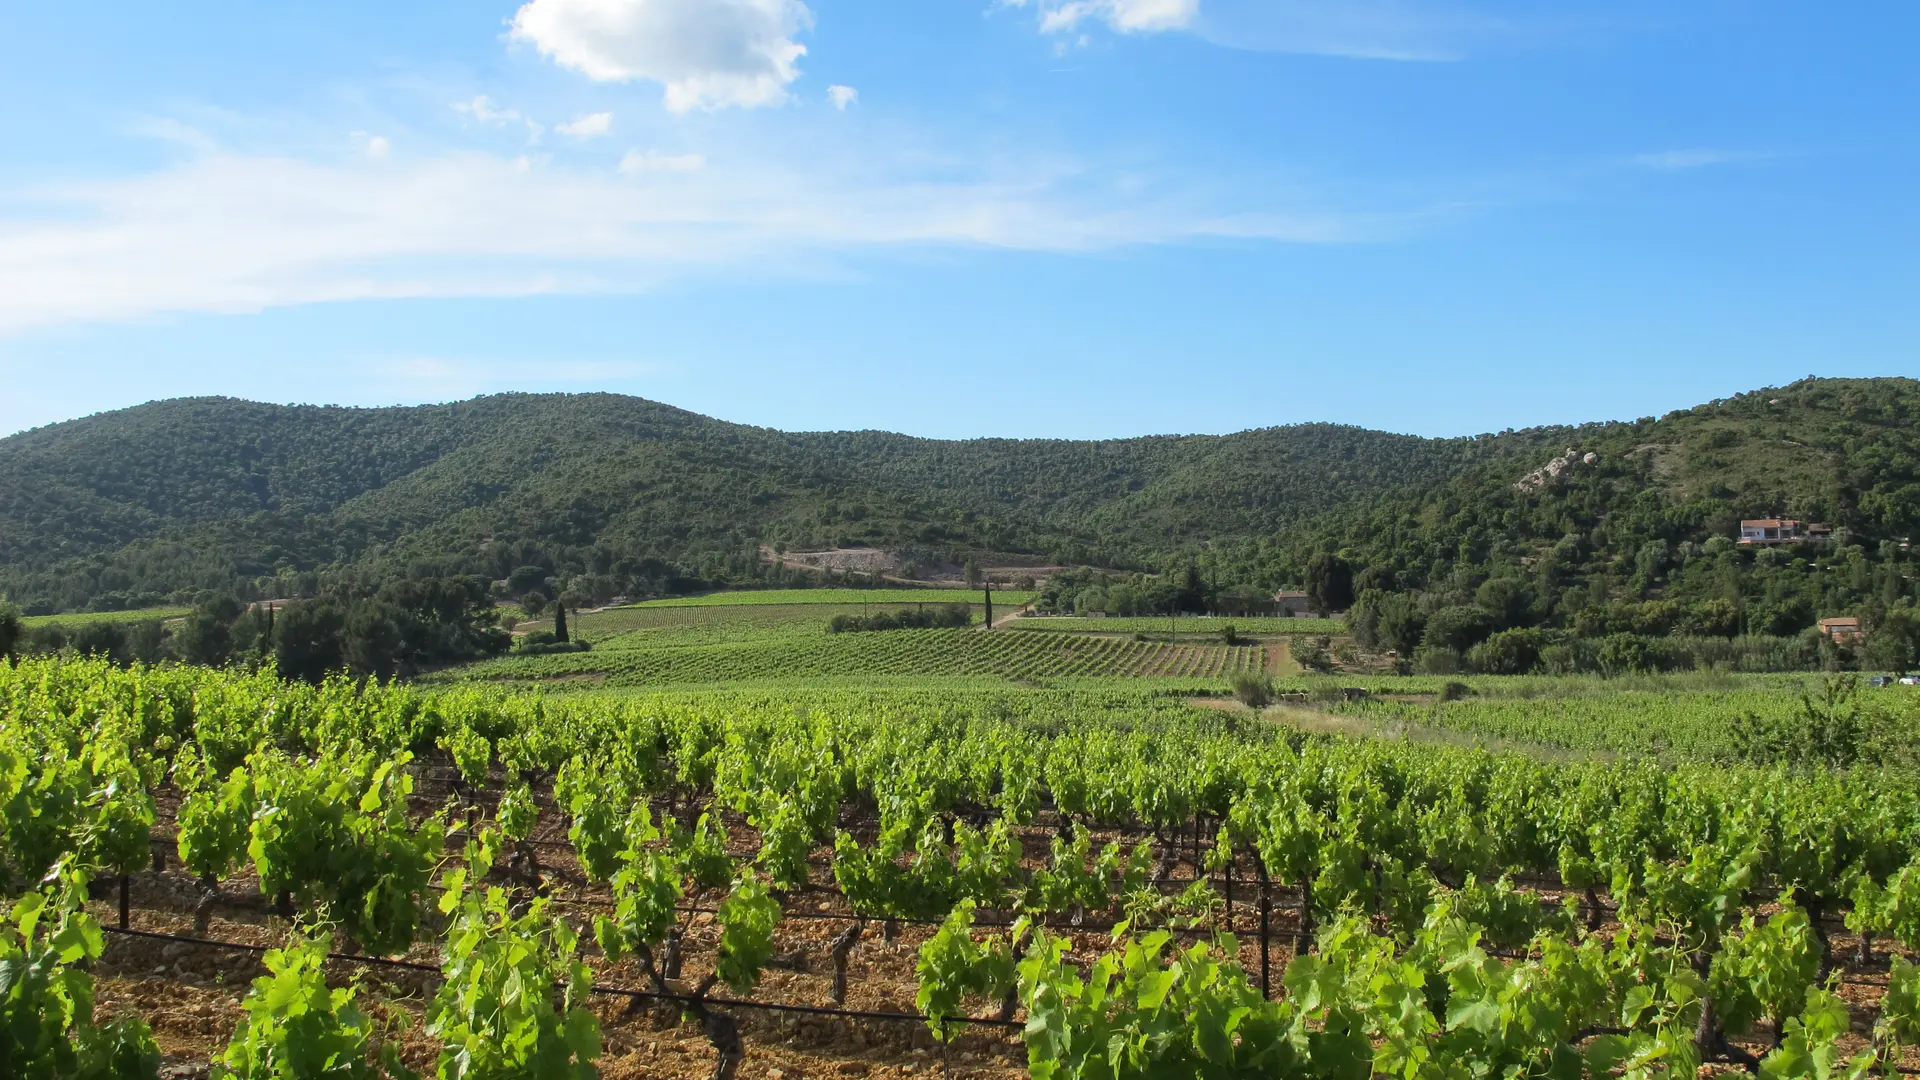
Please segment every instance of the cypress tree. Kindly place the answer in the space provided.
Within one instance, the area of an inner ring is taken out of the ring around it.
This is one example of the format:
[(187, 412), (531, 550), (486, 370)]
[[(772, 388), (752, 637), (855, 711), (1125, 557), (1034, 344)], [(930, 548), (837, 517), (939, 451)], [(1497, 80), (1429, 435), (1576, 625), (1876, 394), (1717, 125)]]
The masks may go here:
[(560, 643), (568, 643), (570, 639), (566, 618), (566, 608), (563, 601), (556, 601), (555, 614), (555, 640)]

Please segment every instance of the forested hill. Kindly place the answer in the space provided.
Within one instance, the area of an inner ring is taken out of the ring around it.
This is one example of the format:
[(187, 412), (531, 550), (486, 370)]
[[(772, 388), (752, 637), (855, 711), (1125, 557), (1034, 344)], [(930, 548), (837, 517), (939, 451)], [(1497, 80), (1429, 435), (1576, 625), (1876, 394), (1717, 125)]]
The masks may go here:
[[(1211, 581), (1298, 585), (1313, 554), (1336, 550), (1366, 583), (1411, 593), (1466, 588), (1490, 566), (1531, 569), (1546, 558), (1565, 582), (1625, 589), (1648, 542), (1663, 540), (1669, 561), (1748, 516), (1782, 513), (1831, 522), (1870, 546), (1919, 531), (1920, 383), (1903, 380), (1813, 380), (1647, 420), (1433, 441), (1329, 424), (1280, 427), (1223, 436), (1172, 436), (1110, 441), (1014, 440), (934, 441), (878, 432), (790, 433), (726, 423), (652, 402), (613, 395), (502, 395), (449, 405), (376, 409), (272, 406), (228, 399), (174, 399), (0, 438), (0, 596), (56, 611), (133, 604), (234, 585), (257, 594), (311, 591), (322, 575), (480, 574), (497, 580), (529, 566), (635, 595), (700, 582), (749, 581), (761, 574), (759, 543), (802, 549), (854, 544), (913, 549), (937, 560), (976, 551), (1024, 552), (1057, 561), (1154, 570), (1201, 564)], [(1573, 447), (1597, 457), (1528, 492), (1514, 482)]]
[[(1660, 666), (1657, 658), (1547, 655), (1610, 639), (1629, 654), (1660, 638), (1722, 639), (1745, 636), (1793, 640), (1800, 660), (1725, 655), (1727, 663), (1795, 666), (1832, 643), (1813, 630), (1817, 618), (1860, 617), (1868, 635), (1863, 661), (1882, 670), (1904, 670), (1920, 663), (1920, 383), (1919, 381), (1815, 379), (1711, 402), (1655, 420), (1595, 425), (1566, 433), (1563, 447), (1535, 455), (1524, 472), (1503, 461), (1470, 462), (1445, 483), (1340, 511), (1287, 538), (1286, 550), (1268, 564), (1302, 566), (1305, 554), (1318, 551), (1354, 607), (1351, 622), (1363, 642), (1409, 655), (1430, 653), (1437, 671), (1464, 658), (1475, 670)], [(1830, 538), (1774, 547), (1738, 544), (1741, 519), (1775, 517), (1830, 526)], [(1708, 644), (1670, 664), (1702, 663), (1721, 647)], [(1557, 475), (1532, 471), (1557, 462)]]
[(1273, 532), (1379, 493), (1439, 482), (1483, 450), (1471, 441), (1440, 442), (1326, 424), (1278, 428), (1227, 436), (1161, 437), (1105, 442), (989, 440), (949, 442), (872, 432), (796, 434), (726, 423), (640, 399), (611, 395), (501, 395), (448, 405), (374, 409), (275, 406), (214, 397), (165, 401), (0, 438), (0, 592), (20, 603), (61, 610), (128, 603), (255, 579), (351, 568), (382, 577), (430, 564), (441, 572), (504, 576), (522, 565), (610, 578), (625, 592), (665, 587), (677, 579), (742, 580), (755, 575), (760, 542), (807, 548), (853, 544), (918, 548), (937, 558), (974, 550), (1022, 552), (1075, 562), (1152, 567), (1208, 540)]

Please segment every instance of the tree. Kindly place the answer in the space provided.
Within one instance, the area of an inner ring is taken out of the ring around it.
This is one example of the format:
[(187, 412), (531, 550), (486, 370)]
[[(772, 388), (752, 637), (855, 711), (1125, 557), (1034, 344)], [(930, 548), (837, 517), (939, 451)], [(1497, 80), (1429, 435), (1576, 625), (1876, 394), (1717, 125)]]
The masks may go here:
[(1456, 653), (1463, 653), (1488, 638), (1495, 629), (1495, 618), (1483, 609), (1473, 606), (1458, 605), (1439, 609), (1428, 621), (1422, 639), (1423, 647), (1449, 650)]
[(1912, 609), (1897, 608), (1887, 612), (1875, 621), (1867, 637), (1862, 658), (1866, 666), (1871, 669), (1903, 674), (1920, 665), (1920, 619)]
[(514, 569), (507, 577), (507, 594), (522, 596), (535, 592), (545, 594), (548, 588), (549, 571), (544, 566), (524, 565)]
[(1310, 606), (1323, 618), (1337, 611), (1345, 611), (1354, 604), (1353, 573), (1350, 565), (1338, 555), (1331, 552), (1322, 551), (1314, 555), (1308, 564), (1306, 590)]
[(1529, 673), (1538, 664), (1541, 650), (1546, 641), (1540, 630), (1529, 628), (1515, 628), (1498, 632), (1470, 650), (1466, 658), (1469, 667), (1480, 673), (1498, 675), (1519, 675)]
[(234, 645), (233, 628), (246, 607), (229, 594), (214, 594), (203, 599), (186, 618), (174, 640), (181, 659), (188, 663), (210, 666), (224, 665), (232, 658)]
[(342, 636), (345, 624), (344, 607), (329, 600), (311, 600), (288, 605), (279, 619), (274, 653), (280, 676), (285, 679), (304, 681), (316, 685), (323, 681), (328, 673), (342, 667), (344, 663)]
[(150, 665), (157, 664), (165, 657), (168, 637), (164, 621), (157, 619), (150, 619), (131, 624), (128, 629), (127, 638), (128, 642), (127, 649), (128, 658), (131, 662)]
[(408, 620), (408, 614), (387, 601), (376, 599), (353, 604), (348, 613), (342, 638), (343, 654), (347, 668), (356, 675), (370, 677), (385, 681), (400, 673), (402, 661), (409, 658), (402, 623)]
[(128, 632), (124, 624), (106, 621), (83, 623), (70, 639), (71, 646), (83, 656), (105, 658), (123, 666), (130, 662)]
[(1173, 601), (1174, 609), (1179, 612), (1188, 613), (1204, 613), (1210, 609), (1209, 593), (1196, 565), (1190, 563), (1185, 573), (1182, 584)]
[(1216, 596), (1215, 607), (1224, 614), (1234, 616), (1267, 616), (1272, 614), (1274, 602), (1270, 593), (1266, 590), (1247, 585), (1236, 585), (1223, 590)]
[(974, 558), (970, 557), (965, 561), (963, 572), (967, 587), (978, 587), (982, 580), (980, 567)]
[(23, 626), (18, 608), (9, 603), (0, 602), (0, 656), (11, 662), (17, 658), (20, 640), (23, 636)]
[(570, 640), (567, 622), (567, 612), (565, 603), (555, 603), (555, 627), (554, 632), (555, 640), (560, 643), (568, 643)]
[(1527, 582), (1516, 577), (1495, 577), (1483, 583), (1475, 593), (1475, 602), (1493, 616), (1499, 629), (1530, 626), (1536, 622), (1534, 591)]
[(1418, 647), (1425, 629), (1425, 620), (1419, 610), (1416, 598), (1410, 594), (1370, 590), (1358, 596), (1349, 613), (1349, 621), (1356, 639), (1364, 648), (1391, 651), (1402, 657), (1411, 657)]

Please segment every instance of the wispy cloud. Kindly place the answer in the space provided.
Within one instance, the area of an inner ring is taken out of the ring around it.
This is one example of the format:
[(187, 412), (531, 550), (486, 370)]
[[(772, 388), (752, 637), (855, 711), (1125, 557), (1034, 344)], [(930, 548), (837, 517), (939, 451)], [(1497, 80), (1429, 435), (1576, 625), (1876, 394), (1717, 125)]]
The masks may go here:
[(1718, 165), (1749, 162), (1771, 158), (1773, 154), (1764, 152), (1706, 148), (1688, 148), (1636, 155), (1633, 160), (1636, 165), (1657, 170), (1689, 170)]
[(555, 130), (566, 136), (582, 139), (590, 139), (608, 134), (612, 126), (613, 114), (609, 112), (599, 112), (581, 116), (571, 121), (557, 125)]
[(169, 312), (237, 312), (322, 301), (402, 297), (503, 296), (640, 289), (704, 266), (760, 266), (770, 259), (903, 245), (963, 245), (1068, 253), (1216, 238), (1330, 244), (1372, 240), (1408, 229), (1410, 217), (1341, 213), (1312, 205), (1288, 206), (1255, 184), (1235, 198), (1068, 164), (977, 166), (970, 176), (949, 161), (891, 160), (873, 148), (848, 148), (793, 164), (745, 155), (718, 169), (698, 154), (629, 153), (619, 168), (582, 168), (529, 158), (470, 152), (418, 153), (399, 160), (361, 156), (329, 162), (217, 152), (141, 176), (8, 194), (13, 217), (0, 219), (0, 333), (74, 321), (135, 318)]
[(465, 115), (480, 123), (493, 126), (523, 125), (527, 131), (530, 139), (537, 141), (545, 131), (543, 125), (522, 115), (518, 110), (499, 108), (488, 95), (481, 94), (465, 101), (455, 102), (451, 107), (455, 112)]
[(351, 137), (356, 147), (369, 158), (377, 160), (389, 157), (392, 148), (391, 141), (386, 137), (362, 131), (351, 132)]
[[(1185, 29), (1191, 26), (1200, 9), (1200, 0), (1031, 0), (1031, 5), (1038, 10), (1041, 30), (1046, 33), (1068, 33), (1076, 31), (1086, 22), (1099, 22), (1120, 33), (1150, 33)], [(1029, 0), (1002, 0), (1002, 6), (1027, 7)]]
[(694, 172), (704, 168), (706, 163), (703, 155), (695, 153), (677, 154), (666, 154), (653, 150), (642, 151), (630, 150), (622, 159), (618, 167), (621, 174), (636, 175), (661, 172), (676, 173)]
[(1322, 55), (1374, 60), (1437, 62), (1461, 60), (1474, 53), (1529, 47), (1570, 34), (1594, 32), (1594, 24), (1546, 12), (1496, 13), (1480, 0), (1117, 0), (996, 0), (995, 8), (1030, 9), (1038, 13), (1037, 29), (1057, 37), (1056, 54), (1091, 43), (1084, 30), (1097, 24), (1123, 34), (1186, 33), (1222, 47), (1250, 51)]
[(1451, 0), (1418, 4), (1395, 0), (1213, 0), (1195, 23), (1194, 32), (1217, 45), (1243, 50), (1323, 55), (1376, 60), (1431, 62), (1457, 61), (1480, 50), (1513, 46), (1534, 33), (1504, 15), (1493, 15), (1472, 5)]
[(859, 98), (858, 90), (853, 87), (844, 85), (830, 85), (827, 91), (828, 98), (837, 110), (844, 111)]

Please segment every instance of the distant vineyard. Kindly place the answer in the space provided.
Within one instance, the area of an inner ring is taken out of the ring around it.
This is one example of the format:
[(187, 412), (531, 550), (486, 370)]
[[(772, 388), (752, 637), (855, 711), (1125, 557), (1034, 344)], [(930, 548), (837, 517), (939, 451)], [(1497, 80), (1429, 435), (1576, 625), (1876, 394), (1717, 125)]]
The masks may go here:
[[(811, 604), (766, 604), (663, 607), (625, 607), (584, 613), (568, 618), (571, 632), (595, 643), (596, 647), (636, 648), (767, 641), (774, 637), (820, 634), (834, 615), (865, 615), (877, 611), (896, 610), (913, 605)], [(518, 627), (525, 630), (552, 629), (551, 619), (519, 622)]]
[(1344, 623), (1334, 619), (1255, 617), (1160, 617), (1089, 618), (1083, 617), (1036, 617), (1019, 619), (1009, 623), (1008, 627), (1022, 630), (1063, 633), (1148, 633), (1219, 634), (1229, 627), (1240, 633), (1263, 634), (1293, 633), (1300, 634), (1336, 634), (1345, 632)]
[(590, 679), (616, 685), (661, 685), (845, 676), (990, 676), (1011, 679), (1110, 677), (1224, 678), (1263, 671), (1267, 656), (1261, 647), (1141, 642), (1118, 638), (980, 632), (976, 630), (910, 630), (851, 635), (775, 636), (729, 644), (645, 647), (645, 633), (619, 637), (590, 653), (504, 658), (462, 670), (462, 678), (489, 681)]
[(99, 623), (132, 623), (185, 617), (190, 611), (188, 607), (172, 606), (124, 611), (78, 613), (24, 617), (21, 622), (28, 627), (56, 624), (70, 628)]
[[(719, 592), (700, 596), (680, 597), (643, 602), (632, 606), (640, 609), (749, 605), (844, 604), (981, 603), (985, 595), (982, 590), (968, 589), (786, 589)], [(995, 604), (1005, 603), (1010, 608), (1029, 602), (1037, 594), (1027, 591), (996, 591), (992, 594)]]
[[(1842, 765), (1857, 760), (1908, 760), (1920, 711), (1920, 693), (1907, 688), (1866, 689), (1844, 679), (1830, 682), (1809, 677), (1783, 690), (1760, 683), (1699, 690), (1617, 688), (1606, 694), (1542, 697), (1474, 696), (1438, 704), (1376, 698), (1340, 704), (1335, 710), (1389, 727), (1421, 727), (1518, 743), (1621, 754), (1653, 754), (1708, 761), (1828, 760)], [(1512, 690), (1497, 680), (1479, 680), (1477, 688), (1496, 694)]]

